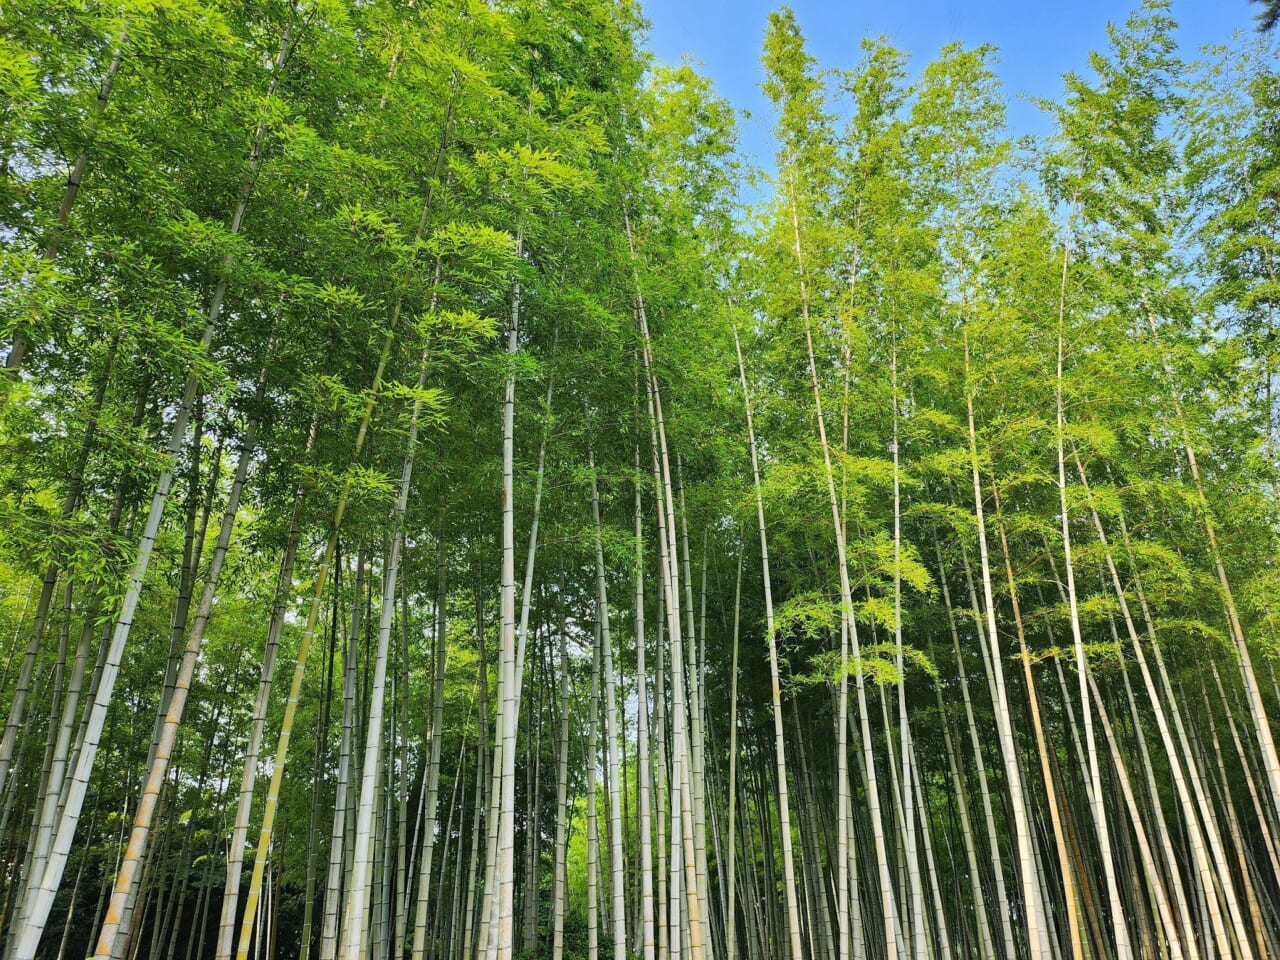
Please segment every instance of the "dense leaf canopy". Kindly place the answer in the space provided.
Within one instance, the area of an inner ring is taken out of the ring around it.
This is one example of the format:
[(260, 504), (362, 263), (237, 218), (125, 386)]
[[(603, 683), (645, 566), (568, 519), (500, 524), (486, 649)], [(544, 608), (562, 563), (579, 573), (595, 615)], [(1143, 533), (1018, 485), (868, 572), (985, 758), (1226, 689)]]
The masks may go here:
[(0, 922), (6, 958), (505, 960), (518, 956), (825, 960), (1086, 957), (1260, 960), (1280, 954), (1280, 685), (1280, 500), (1280, 64), (1265, 3), (1259, 33), (1189, 59), (1167, 0), (1146, 0), (1046, 102), (1052, 136), (1017, 140), (1008, 128), (995, 48), (948, 45), (923, 67), (884, 38), (866, 38), (845, 64), (818, 64), (789, 8), (771, 14), (759, 58), (777, 154), (766, 172), (738, 151), (737, 112), (691, 64), (654, 64), (634, 0), (121, 0), (5, 0), (0, 12), (0, 680), (8, 706), (0, 747)]

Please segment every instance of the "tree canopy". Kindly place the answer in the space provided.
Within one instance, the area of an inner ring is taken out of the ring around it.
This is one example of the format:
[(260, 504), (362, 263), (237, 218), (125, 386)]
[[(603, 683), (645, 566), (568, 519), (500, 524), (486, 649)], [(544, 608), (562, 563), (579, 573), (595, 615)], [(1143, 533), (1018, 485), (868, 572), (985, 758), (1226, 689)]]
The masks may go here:
[(1280, 72), (1271, 1), (1250, 36), (1194, 55), (1176, 45), (1176, 6), (1144, 0), (1042, 107), (1053, 133), (1020, 138), (1009, 128), (996, 48), (949, 43), (924, 63), (877, 36), (834, 65), (817, 61), (793, 10), (770, 13), (758, 57), (776, 153), (763, 167), (739, 146), (739, 112), (692, 63), (659, 64), (646, 52), (644, 11), (632, 0), (120, 0), (10, 0), (0, 7), (0, 682), (0, 930), (5, 960), (315, 960), (622, 960), (1024, 960), (1258, 960), (1280, 954), (1280, 609), (1280, 277)]

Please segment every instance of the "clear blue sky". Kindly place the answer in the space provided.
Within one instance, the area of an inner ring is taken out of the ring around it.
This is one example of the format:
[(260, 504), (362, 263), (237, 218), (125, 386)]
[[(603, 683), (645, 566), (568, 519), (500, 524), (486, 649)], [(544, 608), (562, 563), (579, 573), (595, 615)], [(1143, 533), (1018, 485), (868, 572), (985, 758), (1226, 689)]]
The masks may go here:
[[(1028, 95), (1056, 97), (1062, 89), (1061, 74), (1073, 70), (1087, 74), (1087, 53), (1107, 45), (1106, 26), (1109, 21), (1123, 21), (1138, 3), (1113, 0), (899, 0), (792, 0), (792, 5), (811, 52), (823, 67), (851, 68), (858, 62), (861, 37), (885, 35), (894, 45), (911, 53), (916, 71), (931, 59), (944, 44), (958, 39), (968, 45), (991, 42), (999, 49), (997, 69), (1005, 85), (1011, 130), (1015, 135), (1049, 132), (1041, 111), (1024, 98)], [(651, 24), (648, 45), (661, 62), (676, 63), (687, 53), (714, 82), (719, 92), (753, 117), (741, 122), (742, 148), (766, 166), (772, 167), (771, 110), (761, 91), (759, 57), (768, 13), (782, 4), (782, 0), (640, 0)], [(1254, 30), (1254, 18), (1260, 7), (1245, 0), (1175, 0), (1173, 10), (1182, 56), (1193, 60), (1202, 44), (1227, 42), (1235, 30)]]

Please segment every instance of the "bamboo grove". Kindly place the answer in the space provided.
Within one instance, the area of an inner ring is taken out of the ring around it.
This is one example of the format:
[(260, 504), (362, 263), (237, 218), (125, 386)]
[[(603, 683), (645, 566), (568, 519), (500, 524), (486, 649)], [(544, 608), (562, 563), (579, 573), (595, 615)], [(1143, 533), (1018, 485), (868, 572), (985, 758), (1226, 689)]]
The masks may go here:
[(1007, 127), (996, 50), (949, 45), (923, 66), (883, 40), (850, 40), (847, 63), (819, 66), (788, 9), (770, 15), (759, 64), (777, 155), (752, 159), (739, 148), (736, 109), (691, 67), (652, 64), (631, 0), (118, 0), (8, 0), (0, 10), (0, 703), (0, 935), (6, 960), (510, 960), (515, 957), (722, 960), (1259, 960), (1280, 955), (1280, 760), (1278, 754), (1280, 371), (1280, 59), (1265, 34), (1202, 53), (1177, 49), (1170, 5), (1147, 0), (1043, 108), (1055, 133), (1016, 140)]

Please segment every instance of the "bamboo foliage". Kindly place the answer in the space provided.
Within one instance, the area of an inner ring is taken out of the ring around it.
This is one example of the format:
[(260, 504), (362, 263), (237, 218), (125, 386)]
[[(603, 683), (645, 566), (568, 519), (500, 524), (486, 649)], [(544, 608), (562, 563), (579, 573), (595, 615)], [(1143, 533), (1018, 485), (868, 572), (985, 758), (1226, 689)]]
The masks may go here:
[(759, 67), (774, 126), (771, 161), (739, 149), (736, 108), (691, 66), (650, 63), (638, 8), (621, 2), (225, 5), (179, 0), (111, 7), (16, 0), (0, 8), (0, 297), (0, 686), (9, 700), (0, 741), (0, 930), (6, 958), (425, 960), (719, 960), (1262, 959), (1280, 950), (1280, 768), (1276, 748), (1276, 287), (1279, 84), (1270, 36), (1184, 62), (1168, 4), (1146, 0), (1044, 107), (1051, 133), (1022, 139), (1006, 118), (994, 49), (950, 44), (921, 67), (884, 39), (865, 41), (849, 63), (818, 64), (794, 10), (769, 16)]

